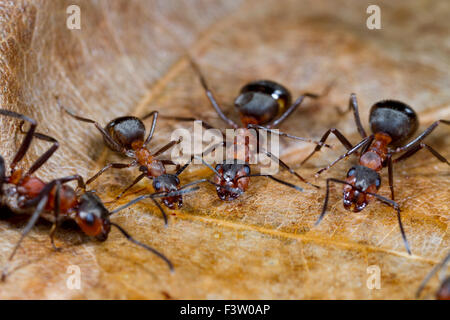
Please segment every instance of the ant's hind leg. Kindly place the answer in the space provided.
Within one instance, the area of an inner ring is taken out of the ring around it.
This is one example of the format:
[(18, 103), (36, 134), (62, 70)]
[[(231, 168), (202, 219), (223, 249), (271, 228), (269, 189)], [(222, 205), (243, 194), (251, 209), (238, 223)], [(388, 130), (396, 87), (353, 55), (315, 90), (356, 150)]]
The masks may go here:
[(140, 175), (129, 185), (115, 198), (116, 201), (120, 199), (123, 195), (135, 185), (139, 182), (145, 177), (147, 176), (147, 173), (143, 173)]
[[(54, 138), (47, 135), (35, 132), (33, 135), (37, 139), (53, 143), (53, 145), (43, 154), (33, 163), (26, 174), (26, 176), (28, 176), (32, 174), (39, 169), (42, 165), (46, 163), (56, 151), (59, 147), (59, 145), (58, 141)], [(23, 120), (20, 125), (20, 129), (21, 133), (27, 134), (27, 132), (23, 130), (23, 126), (24, 122)]]
[(3, 115), (26, 121), (30, 123), (30, 127), (19, 148), (10, 165), (10, 168), (13, 172), (18, 162), (20, 162), (28, 150), (32, 141), (37, 125), (37, 122), (33, 119), (18, 113), (8, 110), (0, 109), (0, 115)]
[(135, 163), (137, 162), (133, 161), (132, 162), (128, 164), (118, 163), (110, 163), (108, 164), (100, 170), (93, 176), (86, 181), (86, 185), (90, 184), (106, 171), (111, 168), (122, 169), (131, 167), (137, 164)]
[(447, 164), (448, 165), (450, 165), (449, 161), (443, 156), (430, 146), (426, 144), (422, 143), (421, 143), (410, 149), (402, 155), (394, 160), (394, 164), (395, 163), (405, 160), (413, 155), (420, 150), (424, 148), (425, 148), (434, 156), (440, 161)]
[(141, 120), (144, 120), (152, 116), (153, 116), (153, 118), (151, 128), (149, 132), (149, 134), (144, 143), (144, 146), (147, 146), (151, 140), (153, 136), (155, 129), (158, 116), (158, 111), (153, 111), (141, 118)]
[(355, 123), (360, 134), (362, 138), (368, 137), (363, 126), (360, 119), (358, 105), (356, 95), (355, 93), (352, 93), (349, 100), (348, 109), (344, 111), (342, 111), (338, 109), (339, 114), (344, 114), (351, 110), (353, 110), (354, 117)]
[(194, 62), (192, 58), (189, 57), (190, 63), (192, 67), (197, 74), (200, 80), (202, 86), (205, 91), (205, 93), (211, 104), (221, 119), (225, 122), (230, 126), (235, 129), (239, 127), (236, 123), (225, 115), (220, 106), (215, 98), (213, 93), (210, 89), (203, 74), (202, 73), (198, 65)]
[(6, 178), (6, 168), (4, 159), (1, 155), (0, 158), (0, 196), (2, 195), (3, 191), (2, 187), (4, 182), (5, 182)]
[[(45, 186), (43, 190), (38, 197), (39, 201), (31, 217), (27, 223), (21, 234), (21, 236), (19, 240), (16, 244), (13, 250), (8, 259), (9, 263), (13, 259), (17, 251), (25, 237), (26, 237), (36, 223), (41, 214), (45, 208), (51, 191), (54, 186), (54, 183), (51, 183)], [(2, 276), (1, 278), (3, 282), (8, 274), (7, 270), (8, 266), (9, 265), (5, 265), (2, 271)]]
[(101, 127), (99, 123), (91, 119), (81, 117), (77, 115), (71, 110), (67, 108), (61, 104), (58, 97), (56, 97), (59, 107), (63, 109), (67, 114), (79, 121), (90, 123), (95, 125), (95, 126), (100, 132), (104, 138), (113, 149), (115, 151), (123, 154), (127, 154), (127, 150), (117, 143), (103, 127)]
[[(397, 153), (405, 151), (409, 151), (409, 149), (414, 148), (417, 144), (423, 140), (430, 134), (431, 134), (434, 129), (441, 123), (448, 125), (450, 125), (450, 120), (445, 120), (441, 119), (436, 121), (431, 125), (421, 134), (416, 138), (410, 142), (405, 145), (401, 147), (396, 148), (393, 152), (393, 153)], [(428, 148), (432, 153), (436, 156), (436, 154)]]

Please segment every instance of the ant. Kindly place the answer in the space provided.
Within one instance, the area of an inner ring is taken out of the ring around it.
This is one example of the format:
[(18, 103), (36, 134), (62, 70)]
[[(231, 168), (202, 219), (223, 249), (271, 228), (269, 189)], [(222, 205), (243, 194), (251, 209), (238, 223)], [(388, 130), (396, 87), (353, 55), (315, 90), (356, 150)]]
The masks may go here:
[(183, 205), (183, 200), (182, 195), (189, 192), (198, 190), (198, 187), (191, 187), (201, 183), (209, 183), (217, 188), (221, 188), (232, 194), (239, 194), (243, 191), (239, 188), (235, 188), (228, 186), (223, 186), (205, 178), (180, 186), (180, 180), (178, 176), (192, 163), (193, 158), (196, 158), (202, 161), (205, 166), (206, 166), (218, 175), (218, 172), (201, 158), (193, 155), (190, 160), (174, 174), (164, 174), (154, 178), (153, 181), (153, 187), (156, 192), (152, 194), (148, 194), (140, 196), (130, 201), (126, 204), (113, 211), (113, 213), (120, 211), (145, 199), (151, 198), (156, 206), (159, 208), (164, 218), (167, 226), (167, 216), (163, 208), (154, 197), (160, 197), (164, 205), (170, 209), (180, 209)]
[[(435, 274), (440, 270), (441, 270), (447, 265), (450, 260), (450, 253), (448, 253), (446, 257), (443, 260), (443, 261), (436, 265), (429, 273), (422, 282), (419, 288), (416, 293), (416, 298), (420, 297), (421, 293), (430, 279)], [(442, 282), (440, 286), (440, 287), (436, 293), (436, 299), (439, 300), (450, 300), (450, 276), (447, 276)]]
[[(317, 99), (326, 93), (329, 88), (321, 95), (310, 93), (304, 93), (292, 103), (290, 91), (280, 84), (269, 80), (260, 80), (249, 83), (242, 88), (234, 103), (239, 112), (243, 128), (225, 115), (209, 87), (198, 65), (190, 58), (190, 63), (197, 75), (208, 99), (220, 118), (229, 126), (234, 129), (239, 130), (233, 141), (234, 147), (242, 147), (245, 154), (243, 158), (234, 151), (228, 158), (235, 159), (230, 163), (216, 165), (216, 171), (215, 182), (221, 185), (239, 189), (243, 192), (248, 187), (250, 174), (249, 159), (251, 134), (250, 129), (259, 129), (282, 136), (331, 148), (329, 145), (309, 139), (295, 136), (282, 132), (272, 130), (288, 118), (301, 104), (306, 97)], [(266, 155), (277, 162), (303, 182), (319, 189), (319, 187), (310, 183), (270, 152), (263, 150)], [(217, 187), (217, 194), (223, 200), (232, 200), (238, 197), (240, 193), (231, 193), (226, 189)], [(168, 116), (160, 115), (161, 118), (179, 121), (196, 121), (197, 119), (189, 117)], [(207, 129), (215, 128), (202, 120), (202, 126)], [(217, 147), (225, 145), (224, 141), (212, 147), (209, 152), (214, 151)], [(274, 180), (280, 182), (276, 177), (268, 176)], [(303, 189), (295, 187), (302, 191)]]
[[(383, 100), (374, 104), (370, 111), (369, 121), (373, 133), (368, 136), (361, 123), (359, 115), (357, 99), (355, 94), (351, 93), (348, 110), (353, 110), (354, 117), (357, 128), (363, 139), (354, 146), (335, 128), (327, 130), (320, 141), (325, 142), (331, 132), (349, 150), (326, 167), (321, 169), (316, 173), (316, 177), (333, 166), (341, 160), (361, 150), (359, 157), (359, 164), (350, 168), (345, 181), (330, 177), (326, 181), (326, 193), (322, 211), (315, 225), (319, 224), (326, 213), (329, 196), (330, 182), (344, 184), (343, 201), (345, 209), (360, 213), (374, 198), (396, 209), (400, 230), (407, 252), (411, 253), (401, 220), (400, 207), (395, 201), (393, 179), (393, 164), (405, 160), (424, 148), (431, 152), (439, 161), (449, 164), (448, 160), (430, 146), (422, 142), (440, 123), (450, 124), (449, 120), (437, 120), (421, 134), (410, 142), (406, 143), (418, 128), (418, 118), (414, 110), (405, 103), (394, 100)], [(381, 179), (379, 173), (386, 166), (388, 167), (389, 185), (392, 199), (388, 199), (377, 194), (381, 184)], [(303, 164), (316, 152), (320, 150), (322, 146), (318, 145), (313, 151), (302, 163)], [(405, 152), (394, 160), (393, 154)]]
[[(110, 149), (134, 160), (129, 163), (109, 163), (96, 173), (96, 174), (86, 181), (86, 185), (90, 184), (106, 171), (111, 168), (121, 169), (140, 165), (138, 169), (142, 172), (116, 199), (117, 201), (125, 192), (145, 177), (151, 179), (166, 174), (166, 170), (165, 165), (175, 165), (174, 161), (157, 159), (155, 158), (182, 141), (181, 140), (169, 142), (154, 153), (150, 152), (147, 147), (153, 136), (155, 129), (158, 116), (158, 111), (153, 111), (141, 118), (130, 116), (124, 116), (111, 120), (103, 129), (96, 121), (76, 115), (76, 114), (62, 105), (61, 104), (58, 97), (56, 97), (59, 106), (68, 114), (77, 120), (94, 124), (102, 135), (105, 143)], [(145, 138), (145, 126), (142, 122), (152, 116), (152, 124), (147, 138)], [(164, 216), (166, 223), (168, 219)]]
[[(10, 175), (7, 175), (4, 158), (0, 156), (0, 205), (9, 207), (12, 212), (19, 214), (31, 214), (31, 217), (23, 230), (20, 238), (7, 261), (12, 260), (24, 239), (41, 216), (53, 223), (50, 233), (50, 238), (52, 246), (55, 250), (59, 250), (54, 243), (54, 235), (60, 223), (64, 220), (73, 220), (86, 235), (94, 237), (100, 241), (106, 241), (112, 225), (116, 228), (131, 242), (155, 254), (165, 261), (173, 271), (173, 265), (169, 259), (155, 249), (136, 240), (119, 225), (109, 220), (111, 213), (107, 210), (98, 196), (92, 191), (85, 191), (85, 184), (81, 175), (74, 175), (52, 180), (46, 183), (32, 174), (47, 162), (59, 146), (58, 141), (49, 136), (36, 132), (37, 122), (33, 119), (21, 114), (11, 111), (0, 109), (1, 115), (18, 119), (23, 122), (27, 122), (31, 125), (10, 165)], [(16, 168), (29, 149), (33, 138), (54, 143), (51, 147), (38, 158), (24, 174), (23, 168)], [(66, 184), (72, 181), (77, 181), (79, 189), (84, 191), (80, 196), (75, 190)], [(154, 196), (176, 196), (177, 192)], [(7, 273), (5, 268), (2, 274), (2, 280), (6, 279)]]

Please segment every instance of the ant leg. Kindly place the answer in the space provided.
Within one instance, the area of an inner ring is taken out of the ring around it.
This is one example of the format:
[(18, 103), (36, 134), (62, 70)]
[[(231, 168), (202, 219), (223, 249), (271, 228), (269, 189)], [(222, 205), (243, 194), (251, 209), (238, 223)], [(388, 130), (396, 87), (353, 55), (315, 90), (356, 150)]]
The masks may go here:
[(13, 171), (18, 163), (20, 162), (28, 150), (32, 141), (33, 137), (35, 131), (37, 126), (37, 122), (33, 119), (18, 113), (8, 110), (0, 109), (0, 115), (2, 115), (22, 120), (22, 121), (26, 121), (30, 123), (30, 128), (22, 142), (10, 165), (10, 169)]
[(288, 109), (276, 119), (265, 126), (268, 128), (273, 128), (278, 126), (288, 118), (302, 103), (306, 96), (312, 99), (318, 99), (327, 94), (329, 90), (329, 87), (327, 87), (324, 93), (320, 94), (310, 93), (304, 93), (296, 99)]
[[(31, 230), (36, 223), (41, 214), (45, 208), (49, 197), (50, 192), (54, 186), (54, 183), (49, 183), (43, 190), (38, 197), (39, 201), (31, 217), (22, 232), (19, 240), (16, 244), (13, 250), (8, 259), (8, 262), (12, 260), (21, 244), (24, 239)], [(7, 270), (8, 264), (3, 268), (2, 275), (2, 282), (6, 279), (7, 274)]]
[(130, 189), (145, 177), (147, 176), (147, 173), (143, 173), (140, 175), (128, 186), (114, 199), (117, 200), (118, 200)]
[(307, 138), (300, 137), (288, 134), (280, 131), (276, 131), (263, 126), (252, 124), (250, 124), (246, 127), (249, 129), (260, 129), (281, 136), (291, 138), (293, 139), (302, 141), (316, 144), (319, 146), (323, 146), (329, 148), (331, 148), (331, 146), (320, 141), (317, 141)]
[[(344, 146), (347, 150), (351, 150), (353, 147), (351, 143), (348, 140), (343, 134), (341, 134), (339, 130), (334, 128), (330, 128), (332, 129), (327, 130), (325, 134), (321, 137), (320, 143), (324, 144), (331, 132), (332, 133), (333, 133)], [(313, 151), (301, 162), (301, 165), (304, 165), (316, 152), (320, 151), (320, 150), (322, 146), (321, 145), (317, 145)]]
[(3, 183), (7, 182), (6, 181), (6, 168), (4, 159), (1, 155), (0, 158), (0, 197), (3, 193), (3, 187), (2, 189)]
[(389, 185), (391, 193), (391, 199), (394, 200), (395, 200), (394, 188), (393, 171), (393, 164), (392, 155), (390, 154), (388, 154), (387, 159), (388, 171), (389, 181)]
[(303, 192), (303, 188), (300, 187), (290, 183), (277, 178), (271, 175), (263, 174), (250, 174), (252, 175), (242, 176), (237, 179), (237, 180), (248, 177), (266, 177), (275, 181), (281, 184), (292, 188), (297, 190), (301, 192)]
[(158, 111), (153, 111), (141, 118), (141, 120), (144, 120), (152, 116), (153, 116), (152, 124), (150, 129), (149, 134), (146, 139), (143, 145), (144, 147), (148, 145), (148, 144), (151, 140), (153, 136), (155, 129), (158, 116)]
[[(54, 144), (43, 154), (34, 162), (25, 175), (26, 176), (32, 175), (33, 173), (39, 169), (42, 165), (48, 161), (48, 160), (59, 147), (59, 144), (57, 140), (47, 135), (35, 132), (33, 135), (36, 138), (44, 141), (51, 142)], [(24, 122), (22, 121), (20, 125), (20, 131), (25, 134), (28, 133), (23, 130), (23, 126)]]
[(396, 163), (405, 160), (413, 155), (420, 150), (424, 148), (425, 148), (429, 151), (440, 161), (449, 165), (450, 165), (449, 161), (443, 156), (430, 146), (426, 144), (422, 143), (421, 143), (409, 149), (409, 150), (399, 157), (393, 160), (395, 164)]
[(395, 153), (406, 151), (413, 147), (418, 143), (423, 140), (441, 123), (449, 125), (450, 124), (450, 120), (445, 120), (441, 119), (436, 121), (431, 125), (421, 134), (416, 138), (410, 142), (405, 145), (401, 147), (396, 148), (396, 149), (392, 151)]
[(319, 189), (320, 187), (309, 182), (302, 177), (285, 163), (282, 160), (275, 156), (271, 153), (265, 150), (262, 150), (267, 156), (276, 161), (283, 167), (289, 171), (290, 173), (294, 175), (298, 178), (303, 182), (309, 185)]
[(450, 252), (443, 260), (443, 261), (434, 266), (433, 269), (429, 272), (420, 285), (416, 293), (416, 298), (418, 298), (425, 287), (425, 286), (434, 274), (435, 274), (447, 264), (450, 260)]
[(127, 150), (117, 143), (103, 127), (101, 127), (99, 123), (93, 120), (86, 118), (78, 116), (72, 111), (68, 109), (64, 106), (60, 104), (59, 98), (57, 96), (57, 102), (60, 107), (61, 108), (69, 115), (77, 120), (89, 123), (94, 124), (97, 129), (99, 130), (103, 137), (108, 143), (108, 144), (112, 146), (114, 151), (127, 155)]
[(59, 249), (55, 244), (54, 240), (54, 236), (59, 225), (60, 204), (60, 198), (61, 182), (57, 180), (56, 185), (56, 189), (54, 203), (54, 218), (55, 220), (51, 228), (50, 233), (50, 238), (52, 246), (55, 251), (60, 251), (60, 247)]
[(324, 91), (320, 94), (306, 92), (296, 99), (292, 105), (278, 118), (269, 123), (266, 127), (269, 128), (273, 128), (278, 126), (284, 121), (300, 106), (306, 96), (307, 97), (313, 99), (318, 99), (328, 94), (335, 82), (336, 81), (333, 81), (325, 87)]
[(136, 165), (136, 163), (137, 162), (133, 161), (132, 162), (128, 164), (118, 163), (110, 163), (108, 164), (100, 170), (93, 176), (87, 180), (86, 185), (90, 184), (91, 183), (95, 180), (107, 170), (111, 168), (121, 169), (126, 168), (128, 168)]
[(172, 165), (177, 166), (179, 165), (171, 160), (159, 160), (165, 165)]
[(339, 157), (326, 167), (323, 168), (318, 171), (317, 172), (315, 176), (317, 177), (322, 173), (327, 170), (328, 170), (332, 167), (338, 162), (343, 159), (346, 158), (355, 152), (362, 147), (363, 149), (367, 148), (367, 146), (371, 144), (374, 138), (374, 135), (371, 135), (365, 138), (351, 149), (344, 154)]
[(368, 136), (367, 135), (363, 126), (362, 125), (359, 114), (358, 105), (356, 95), (357, 94), (353, 93), (350, 96), (348, 108), (347, 110), (343, 111), (338, 110), (339, 114), (344, 114), (351, 110), (353, 110), (354, 117), (355, 123), (360, 134), (362, 138), (366, 138)]
[(220, 106), (217, 102), (212, 92), (209, 88), (204, 76), (203, 75), (198, 65), (190, 58), (189, 59), (192, 67), (197, 74), (208, 98), (211, 104), (221, 119), (225, 122), (230, 126), (235, 129), (239, 128), (239, 126), (232, 120), (225, 115), (222, 110)]
[(191, 122), (200, 121), (202, 122), (202, 126), (206, 129), (216, 129), (216, 128), (202, 120), (197, 119), (192, 117), (181, 117), (175, 116), (159, 115), (160, 118), (163, 119), (171, 120), (176, 121)]
[(151, 155), (154, 157), (155, 157), (163, 153), (174, 146), (182, 142), (182, 138), (180, 138), (176, 141), (171, 141), (167, 144), (161, 148), (153, 154)]

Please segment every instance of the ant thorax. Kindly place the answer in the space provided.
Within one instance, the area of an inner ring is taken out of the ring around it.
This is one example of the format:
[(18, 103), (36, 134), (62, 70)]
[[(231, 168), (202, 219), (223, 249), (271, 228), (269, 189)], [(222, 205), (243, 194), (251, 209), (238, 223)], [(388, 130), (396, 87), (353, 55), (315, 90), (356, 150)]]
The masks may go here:
[[(256, 163), (257, 159), (258, 143), (258, 139), (256, 135), (256, 130), (244, 128), (240, 128), (236, 129), (232, 137), (227, 136), (226, 155), (226, 159), (233, 159), (241, 161), (247, 163)], [(265, 142), (261, 141), (264, 137), (260, 135), (260, 144)]]
[(360, 156), (359, 162), (361, 165), (367, 167), (376, 171), (380, 171), (383, 167), (388, 153), (388, 149), (387, 147), (392, 140), (390, 136), (384, 133), (380, 132), (375, 134), (374, 141), (369, 149), (365, 153)]

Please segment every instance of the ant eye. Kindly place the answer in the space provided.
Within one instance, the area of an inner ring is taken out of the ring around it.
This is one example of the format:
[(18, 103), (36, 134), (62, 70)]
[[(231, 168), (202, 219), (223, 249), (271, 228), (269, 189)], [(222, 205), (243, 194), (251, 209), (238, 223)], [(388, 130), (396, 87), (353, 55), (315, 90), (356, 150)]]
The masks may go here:
[(94, 214), (90, 213), (87, 213), (83, 218), (84, 222), (88, 224), (89, 225), (93, 225), (95, 221), (95, 217)]
[(348, 171), (347, 176), (348, 177), (353, 176), (355, 173), (355, 168), (352, 168)]
[(161, 188), (161, 184), (160, 181), (156, 180), (155, 181), (153, 185), (156, 190), (159, 190)]
[(376, 183), (376, 188), (379, 188), (381, 184), (381, 180), (379, 179), (380, 178), (376, 179), (375, 185)]
[(250, 174), (250, 167), (247, 165), (245, 165), (244, 168), (245, 174), (248, 175)]

